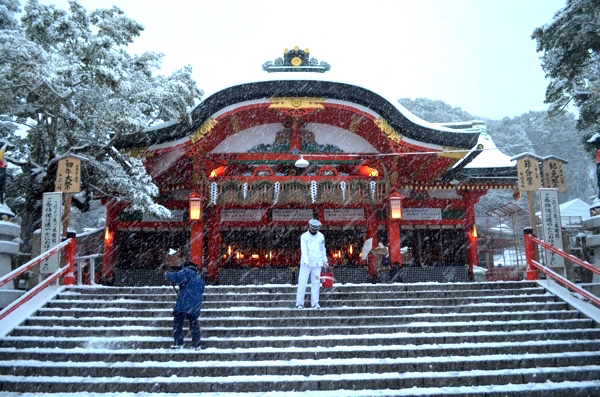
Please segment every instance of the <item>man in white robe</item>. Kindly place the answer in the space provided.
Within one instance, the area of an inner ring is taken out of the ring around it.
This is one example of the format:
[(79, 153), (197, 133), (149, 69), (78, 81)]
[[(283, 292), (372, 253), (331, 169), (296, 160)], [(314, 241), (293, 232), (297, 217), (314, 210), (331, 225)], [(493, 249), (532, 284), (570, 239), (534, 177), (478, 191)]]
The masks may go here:
[(324, 236), (319, 230), (322, 225), (317, 219), (312, 219), (308, 222), (309, 226), (308, 231), (302, 234), (300, 240), (301, 254), (296, 301), (296, 307), (301, 310), (304, 306), (304, 299), (309, 277), (311, 282), (311, 308), (320, 309), (319, 300), (319, 294), (321, 282), (320, 278), (322, 266), (327, 266), (327, 260)]

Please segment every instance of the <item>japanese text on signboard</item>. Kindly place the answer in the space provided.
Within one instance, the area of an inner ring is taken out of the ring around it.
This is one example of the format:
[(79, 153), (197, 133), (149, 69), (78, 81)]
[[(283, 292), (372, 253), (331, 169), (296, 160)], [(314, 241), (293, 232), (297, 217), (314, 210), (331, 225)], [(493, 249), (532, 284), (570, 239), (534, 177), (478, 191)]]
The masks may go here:
[(556, 188), (560, 192), (565, 192), (567, 191), (565, 178), (563, 170), (563, 163), (560, 161), (555, 159), (543, 160), (542, 166), (544, 185), (545, 188)]
[(517, 166), (519, 189), (523, 191), (535, 191), (541, 188), (541, 180), (539, 166), (539, 161), (533, 157), (525, 157), (518, 159)]
[(58, 164), (55, 185), (55, 191), (70, 193), (75, 193), (80, 191), (81, 160), (73, 157), (67, 157), (59, 160)]
[[(544, 238), (545, 242), (557, 248), (562, 249), (563, 247), (562, 234), (558, 193), (557, 189), (540, 189), (540, 198), (542, 217), (542, 223)], [(546, 263), (547, 266), (553, 268), (559, 267), (563, 273), (565, 264), (563, 257), (551, 251), (547, 250), (545, 251)]]
[[(60, 243), (61, 233), (62, 201), (62, 193), (58, 192), (44, 193), (43, 198), (41, 237), (41, 252), (45, 252)], [(40, 273), (47, 274), (53, 273), (58, 270), (59, 254), (57, 253), (40, 264)]]

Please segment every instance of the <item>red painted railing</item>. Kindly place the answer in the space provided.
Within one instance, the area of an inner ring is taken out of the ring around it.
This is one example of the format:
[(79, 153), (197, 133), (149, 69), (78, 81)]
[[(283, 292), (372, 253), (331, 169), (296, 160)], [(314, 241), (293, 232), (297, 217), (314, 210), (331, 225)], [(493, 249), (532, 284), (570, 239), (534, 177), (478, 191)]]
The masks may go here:
[(597, 274), (600, 274), (600, 270), (589, 263), (584, 261), (557, 248), (533, 236), (531, 228), (525, 228), (524, 241), (527, 266), (527, 280), (537, 280), (537, 270), (541, 271), (545, 274), (570, 290), (575, 292), (586, 298), (595, 305), (600, 306), (600, 298), (590, 292), (583, 289), (567, 279), (535, 260), (535, 244), (541, 247), (551, 251), (574, 263), (587, 269)]
[(66, 265), (49, 276), (42, 282), (34, 287), (1, 311), (0, 312), (0, 320), (4, 318), (35, 296), (44, 289), (64, 275), (63, 282), (64, 285), (72, 285), (75, 283), (74, 270), (74, 265), (76, 242), (76, 238), (70, 238), (45, 252), (4, 276), (0, 280), (0, 287), (1, 287), (11, 282), (35, 267), (40, 265), (43, 261), (63, 250), (65, 251), (65, 261)]

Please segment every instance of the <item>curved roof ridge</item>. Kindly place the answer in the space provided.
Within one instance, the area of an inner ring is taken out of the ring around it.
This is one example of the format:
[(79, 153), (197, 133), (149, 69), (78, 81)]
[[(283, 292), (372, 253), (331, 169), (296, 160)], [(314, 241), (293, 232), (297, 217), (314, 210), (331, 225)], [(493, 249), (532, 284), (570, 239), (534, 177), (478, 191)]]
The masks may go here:
[(168, 124), (163, 128), (152, 128), (141, 132), (124, 136), (115, 143), (115, 147), (149, 146), (179, 139), (192, 134), (210, 117), (226, 106), (251, 100), (295, 96), (318, 97), (347, 101), (367, 108), (384, 119), (390, 127), (400, 134), (420, 142), (467, 149), (473, 148), (477, 143), (480, 129), (460, 130), (428, 122), (414, 115), (396, 101), (385, 97), (371, 90), (353, 84), (317, 79), (311, 76), (311, 79), (287, 80), (276, 79), (259, 81), (231, 86), (212, 94), (195, 107), (190, 114), (193, 125), (189, 126), (184, 123)]

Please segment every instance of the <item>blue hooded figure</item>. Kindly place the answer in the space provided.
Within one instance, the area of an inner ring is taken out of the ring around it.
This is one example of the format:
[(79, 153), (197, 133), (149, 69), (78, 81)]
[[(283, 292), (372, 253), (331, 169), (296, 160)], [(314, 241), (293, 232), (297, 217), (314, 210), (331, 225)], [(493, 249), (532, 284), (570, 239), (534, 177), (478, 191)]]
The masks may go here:
[(173, 312), (173, 326), (174, 348), (179, 348), (183, 347), (183, 323), (186, 318), (189, 322), (192, 337), (193, 348), (201, 348), (201, 340), (200, 329), (198, 319), (200, 315), (205, 284), (201, 277), (196, 273), (197, 265), (188, 261), (181, 264), (181, 271), (173, 272), (166, 271), (166, 278), (173, 283), (179, 285), (179, 294)]

